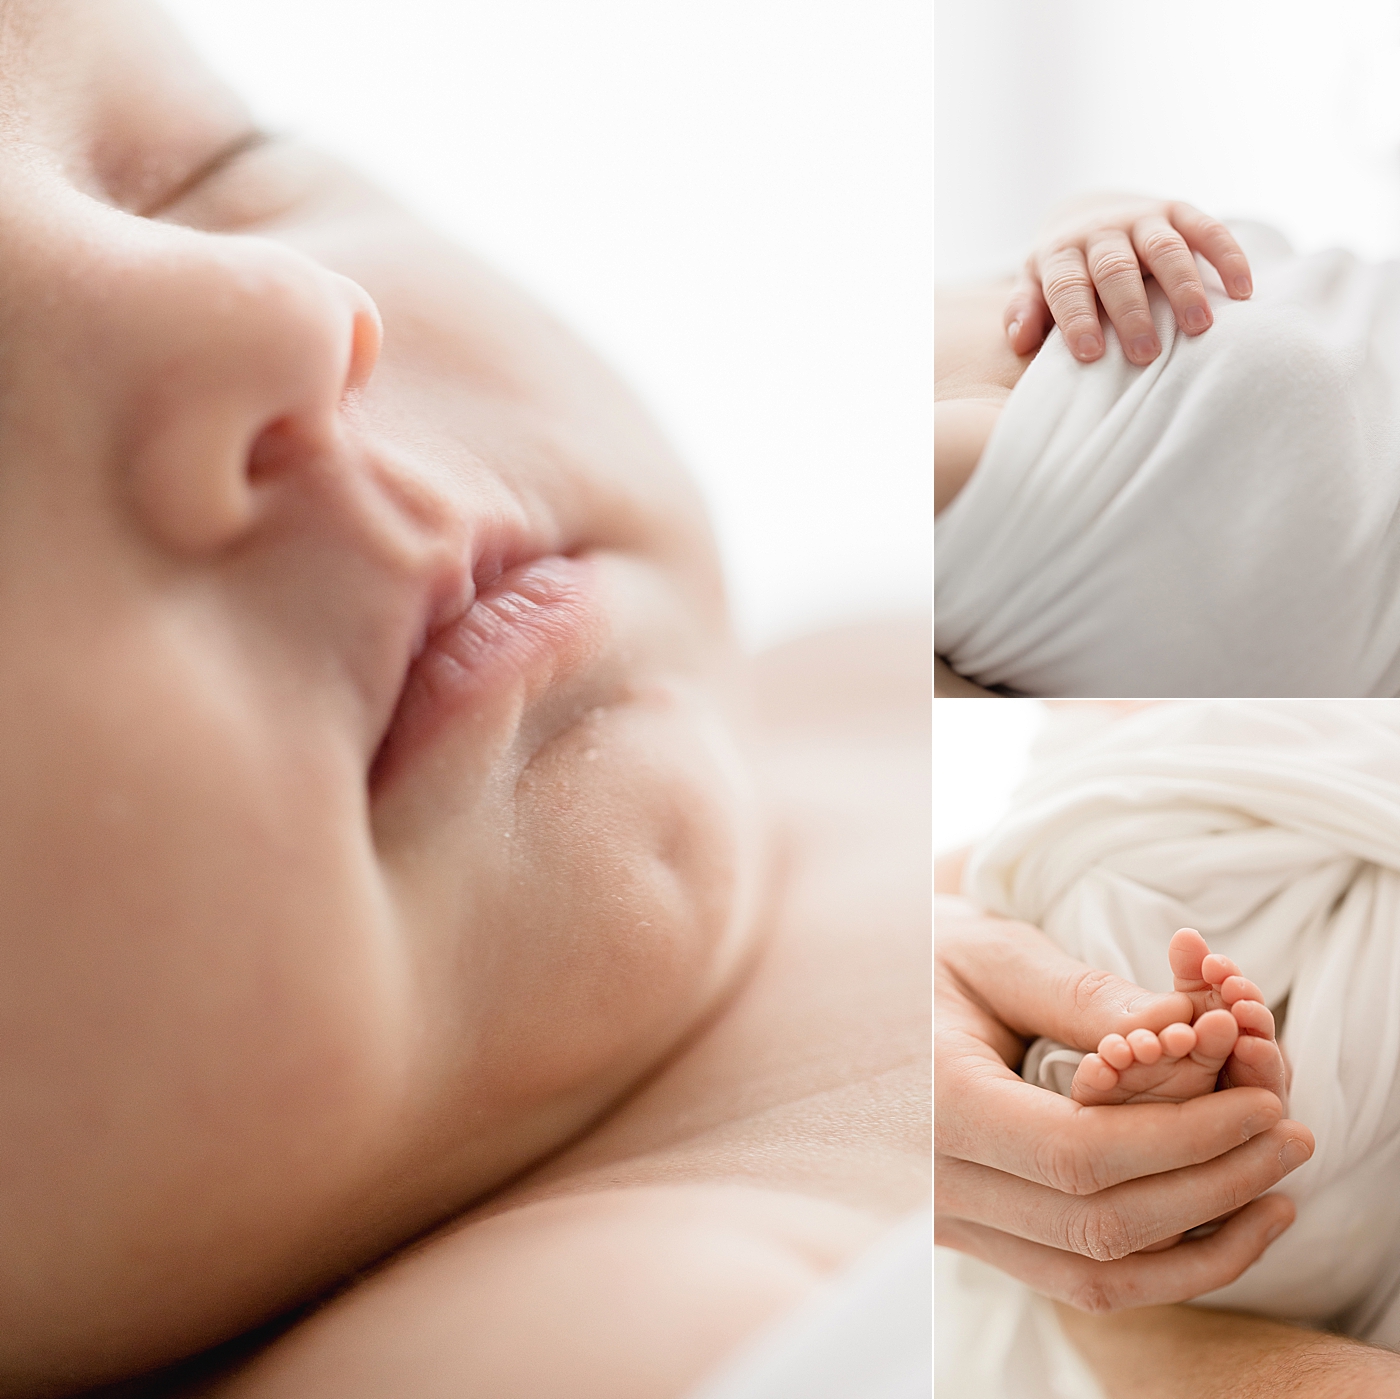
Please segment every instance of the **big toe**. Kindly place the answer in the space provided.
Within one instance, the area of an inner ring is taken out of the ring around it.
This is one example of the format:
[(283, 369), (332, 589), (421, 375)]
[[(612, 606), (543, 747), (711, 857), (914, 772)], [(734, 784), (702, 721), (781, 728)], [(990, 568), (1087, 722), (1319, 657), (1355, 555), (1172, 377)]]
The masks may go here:
[(1239, 1027), (1230, 1011), (1218, 1009), (1204, 1013), (1194, 1024), (1197, 1035), (1197, 1043), (1194, 1057), (1198, 1059), (1223, 1061), (1234, 1048), (1239, 1037)]
[(1169, 962), (1176, 981), (1197, 982), (1203, 980), (1201, 972), (1202, 963), (1209, 952), (1209, 948), (1201, 934), (1196, 929), (1182, 928), (1174, 934), (1169, 944)]

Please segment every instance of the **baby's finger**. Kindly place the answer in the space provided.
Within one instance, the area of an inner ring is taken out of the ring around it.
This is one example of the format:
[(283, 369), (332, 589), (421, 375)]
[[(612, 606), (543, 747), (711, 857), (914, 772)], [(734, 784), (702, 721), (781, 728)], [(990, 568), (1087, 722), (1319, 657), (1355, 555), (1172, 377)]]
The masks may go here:
[(1020, 357), (1034, 353), (1043, 342), (1053, 321), (1038, 282), (1024, 273), (1017, 281), (1003, 315), (1004, 328), (1011, 350)]
[(1134, 364), (1146, 365), (1157, 357), (1161, 348), (1151, 316), (1140, 263), (1127, 235), (1122, 229), (1108, 229), (1091, 236), (1086, 245), (1086, 265), (1105, 309), (1116, 330), (1125, 354)]
[(1200, 334), (1212, 324), (1213, 318), (1194, 258), (1183, 237), (1167, 219), (1159, 215), (1148, 215), (1137, 221), (1132, 228), (1132, 240), (1141, 262), (1149, 268), (1170, 301), (1177, 320), (1188, 335)]
[(1168, 206), (1168, 218), (1181, 233), (1189, 248), (1205, 257), (1216, 269), (1227, 292), (1233, 299), (1247, 299), (1252, 293), (1252, 278), (1247, 258), (1234, 237), (1224, 225), (1188, 204), (1178, 201)]
[(1060, 328), (1070, 352), (1083, 362), (1091, 362), (1101, 357), (1104, 351), (1104, 341), (1098, 318), (1094, 286), (1091, 281), (1083, 252), (1077, 246), (1059, 249), (1033, 261), (1031, 271), (1037, 275), (1049, 311)]

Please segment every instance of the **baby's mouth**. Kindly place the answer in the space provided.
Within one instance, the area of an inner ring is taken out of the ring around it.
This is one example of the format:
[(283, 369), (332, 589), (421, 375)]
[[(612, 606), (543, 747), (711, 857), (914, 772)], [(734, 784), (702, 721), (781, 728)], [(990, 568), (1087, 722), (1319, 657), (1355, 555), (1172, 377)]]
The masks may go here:
[(370, 790), (376, 794), (390, 784), (460, 718), (492, 708), (501, 695), (522, 689), (527, 700), (562, 672), (572, 669), (587, 653), (600, 621), (595, 564), (585, 556), (546, 554), (504, 569), (484, 570), (490, 581), (469, 580), (454, 599), (450, 593), (437, 606), (414, 651), (391, 718), (370, 767)]

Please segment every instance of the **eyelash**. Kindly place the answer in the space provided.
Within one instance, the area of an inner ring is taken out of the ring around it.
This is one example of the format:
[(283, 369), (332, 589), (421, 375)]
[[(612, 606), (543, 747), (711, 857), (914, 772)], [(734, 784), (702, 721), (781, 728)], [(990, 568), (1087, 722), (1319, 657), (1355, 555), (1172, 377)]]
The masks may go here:
[(244, 155), (271, 142), (275, 137), (257, 128), (243, 133), (235, 140), (225, 145), (187, 176), (172, 190), (165, 192), (157, 203), (137, 211), (142, 218), (157, 218), (219, 174)]

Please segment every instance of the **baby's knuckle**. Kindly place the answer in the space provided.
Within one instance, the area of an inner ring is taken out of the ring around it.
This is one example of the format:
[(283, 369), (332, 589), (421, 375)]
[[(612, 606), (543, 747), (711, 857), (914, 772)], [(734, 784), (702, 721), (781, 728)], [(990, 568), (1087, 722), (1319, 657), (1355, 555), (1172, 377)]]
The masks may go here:
[(1171, 259), (1187, 252), (1179, 234), (1173, 229), (1152, 229), (1145, 233), (1140, 240), (1143, 253), (1150, 259)]
[(1046, 299), (1052, 303), (1062, 300), (1077, 300), (1083, 297), (1085, 283), (1074, 269), (1068, 267), (1048, 269), (1042, 283)]
[(1116, 285), (1125, 282), (1132, 283), (1141, 282), (1140, 264), (1136, 258), (1120, 252), (1102, 253), (1095, 261), (1094, 268), (1095, 279), (1101, 284)]

